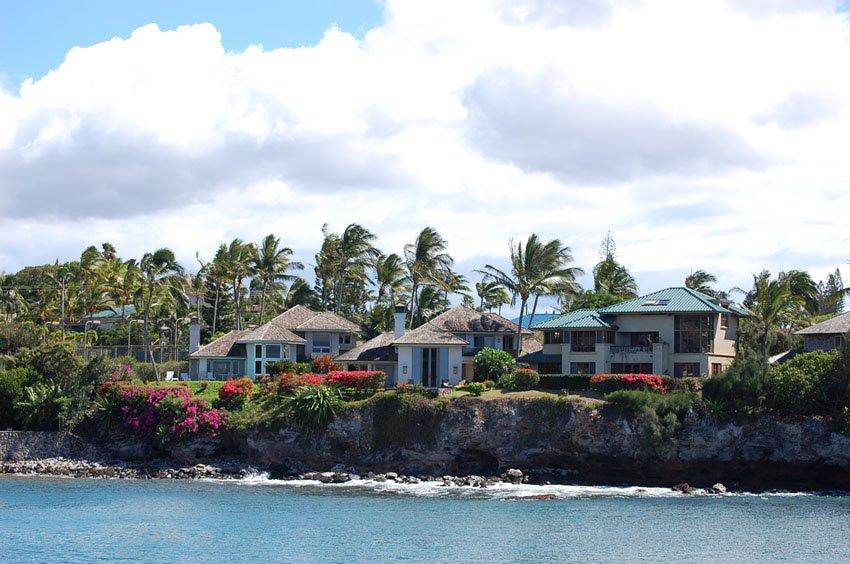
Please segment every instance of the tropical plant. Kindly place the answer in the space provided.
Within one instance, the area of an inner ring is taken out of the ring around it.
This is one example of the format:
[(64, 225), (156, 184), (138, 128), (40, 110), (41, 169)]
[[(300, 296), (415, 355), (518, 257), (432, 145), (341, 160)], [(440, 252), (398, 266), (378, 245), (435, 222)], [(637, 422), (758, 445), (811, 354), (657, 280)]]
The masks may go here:
[[(510, 251), (511, 271), (509, 275), (497, 267), (487, 264), (483, 273), (491, 276), (505, 287), (512, 295), (513, 304), (518, 296), (520, 300), (520, 316), (524, 316), (529, 297), (535, 295), (535, 307), (537, 302), (536, 297), (545, 294), (551, 294), (575, 284), (575, 276), (582, 273), (581, 269), (567, 266), (573, 259), (569, 247), (563, 246), (558, 239), (543, 243), (535, 233), (528, 238), (527, 244), (510, 242)], [(521, 335), (522, 327), (518, 323), (516, 338), (517, 356), (521, 354), (522, 340)], [(529, 321), (533, 321), (534, 310)]]
[(709, 285), (718, 281), (715, 276), (703, 270), (697, 270), (685, 278), (685, 286), (688, 288), (710, 296), (716, 296), (716, 291)]
[(242, 299), (243, 281), (254, 273), (254, 264), (256, 263), (257, 251), (256, 247), (250, 243), (243, 243), (241, 239), (237, 238), (231, 242), (227, 248), (225, 267), (229, 277), (229, 281), (233, 288), (234, 299), (236, 308), (236, 330), (243, 330), (242, 318), (243, 308)]
[(797, 318), (800, 310), (801, 298), (795, 296), (789, 283), (789, 278), (781, 277), (771, 280), (765, 271), (759, 275), (754, 275), (754, 285), (745, 303), (751, 314), (744, 319), (745, 332), (748, 328), (755, 332), (755, 337), (760, 348), (763, 361), (767, 362), (769, 355), (771, 333), (789, 324)]
[(293, 418), (298, 425), (307, 428), (319, 428), (327, 426), (341, 408), (344, 401), (338, 388), (330, 386), (302, 386), (296, 390), (294, 395), (285, 401), (284, 408)]
[(137, 293), (144, 305), (143, 310), (143, 322), (145, 354), (146, 361), (150, 348), (150, 315), (155, 296), (163, 290), (170, 290), (179, 291), (182, 280), (183, 269), (177, 262), (173, 252), (166, 248), (161, 248), (152, 253), (145, 253), (140, 262), (139, 267), (143, 284)]
[(266, 294), (270, 286), (277, 281), (292, 280), (293, 276), (286, 273), (291, 270), (300, 270), (304, 268), (303, 264), (299, 262), (292, 262), (291, 257), (293, 252), (290, 247), (280, 247), (280, 239), (269, 233), (263, 240), (254, 256), (253, 273), (259, 280), (261, 284), (260, 318), (259, 323), (264, 323), (265, 317)]
[(489, 276), (485, 276), (482, 281), (475, 284), (476, 292), (480, 300), (478, 311), (492, 311), (493, 308), (498, 308), (501, 313), (501, 306), (510, 302), (510, 298), (504, 286), (497, 280)]
[(413, 326), (417, 311), (420, 307), (421, 297), (421, 285), (426, 284), (433, 284), (441, 277), (448, 278), (447, 272), (451, 271), (454, 260), (447, 252), (447, 242), (433, 227), (425, 227), (418, 235), (414, 243), (405, 245), (404, 252), (407, 276), (411, 289), (411, 296), (409, 306), (409, 327)]
[(473, 373), (476, 380), (498, 380), (501, 376), (510, 372), (515, 365), (515, 361), (511, 354), (505, 351), (491, 348), (483, 348), (474, 355), (473, 360)]

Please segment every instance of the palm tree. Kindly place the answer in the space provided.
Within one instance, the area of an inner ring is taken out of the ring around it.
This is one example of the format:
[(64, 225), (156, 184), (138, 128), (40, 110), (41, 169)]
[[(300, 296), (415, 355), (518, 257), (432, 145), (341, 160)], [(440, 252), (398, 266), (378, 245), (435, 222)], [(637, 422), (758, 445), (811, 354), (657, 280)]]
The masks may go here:
[(688, 288), (709, 296), (716, 296), (717, 292), (708, 285), (718, 282), (714, 275), (703, 270), (697, 270), (685, 278), (685, 286)]
[(489, 276), (485, 276), (482, 281), (475, 284), (476, 292), (480, 300), (479, 311), (491, 311), (495, 307), (501, 308), (502, 305), (510, 302), (510, 298), (507, 293), (504, 286), (498, 281)]
[[(524, 315), (530, 295), (547, 294), (573, 283), (576, 275), (582, 273), (580, 269), (565, 266), (574, 260), (569, 247), (563, 246), (558, 239), (543, 243), (535, 233), (528, 238), (524, 248), (522, 242), (515, 245), (510, 241), (510, 250), (511, 273), (507, 274), (500, 269), (488, 264), (482, 273), (489, 275), (502, 284), (512, 295), (512, 304), (519, 296), (520, 300), (520, 316)], [(521, 324), (518, 324), (516, 338), (516, 355), (520, 356), (522, 349)]]
[(253, 266), (256, 262), (257, 252), (256, 248), (252, 243), (244, 244), (241, 239), (235, 238), (227, 248), (226, 259), (226, 269), (233, 287), (236, 310), (236, 330), (242, 330), (242, 285), (245, 278), (253, 274)]
[(390, 305), (396, 305), (396, 294), (402, 291), (404, 284), (405, 269), (401, 257), (394, 253), (388, 255), (383, 255), (378, 256), (375, 262), (375, 283), (378, 287), (376, 299), (376, 303), (383, 303), (385, 296)]
[(797, 298), (805, 314), (812, 315), (816, 315), (818, 310), (818, 303), (819, 293), (817, 284), (812, 279), (808, 272), (797, 270), (791, 270), (787, 272), (780, 272), (779, 278), (786, 281), (792, 294)]
[(408, 277), (411, 287), (410, 310), (410, 327), (412, 327), (418, 306), (420, 286), (424, 283), (435, 282), (445, 271), (449, 271), (454, 262), (453, 258), (446, 252), (447, 243), (433, 227), (425, 227), (417, 237), (414, 243), (405, 245), (404, 249), (405, 263), (408, 273)]
[(7, 275), (0, 273), (0, 309), (2, 309), (4, 321), (8, 321), (17, 315), (26, 312), (27, 308), (27, 302), (20, 293), (15, 285), (15, 280), (13, 275)]
[(292, 269), (300, 270), (304, 268), (303, 263), (290, 261), (293, 250), (287, 247), (280, 247), (280, 239), (269, 233), (263, 240), (254, 258), (253, 271), (261, 283), (260, 324), (264, 322), (266, 291), (273, 282), (295, 278), (286, 272)]
[(752, 325), (756, 330), (761, 347), (762, 358), (767, 362), (769, 355), (769, 337), (771, 331), (791, 322), (796, 315), (802, 302), (800, 298), (794, 295), (788, 279), (780, 277), (771, 281), (763, 272), (761, 275), (754, 275), (754, 286), (748, 297), (749, 304), (747, 306), (751, 314), (747, 319), (747, 323)]
[(214, 336), (217, 330), (219, 309), (221, 304), (222, 290), (225, 289), (229, 279), (228, 266), (228, 247), (224, 244), (220, 244), (212, 262), (204, 262), (196, 252), (196, 257), (201, 266), (199, 276), (202, 273), (208, 284), (212, 284), (215, 289), (215, 295), (213, 303), (213, 314), (211, 332)]
[(145, 354), (146, 362), (150, 344), (149, 322), (151, 310), (155, 294), (163, 287), (178, 284), (183, 273), (183, 269), (177, 262), (173, 252), (167, 248), (162, 248), (152, 253), (145, 253), (140, 262), (139, 266), (143, 283), (138, 293), (141, 297), (144, 305), (143, 323)]
[(594, 290), (597, 292), (603, 292), (622, 300), (631, 299), (637, 297), (638, 285), (626, 268), (618, 263), (614, 257), (608, 257), (596, 265), (593, 272), (594, 276)]

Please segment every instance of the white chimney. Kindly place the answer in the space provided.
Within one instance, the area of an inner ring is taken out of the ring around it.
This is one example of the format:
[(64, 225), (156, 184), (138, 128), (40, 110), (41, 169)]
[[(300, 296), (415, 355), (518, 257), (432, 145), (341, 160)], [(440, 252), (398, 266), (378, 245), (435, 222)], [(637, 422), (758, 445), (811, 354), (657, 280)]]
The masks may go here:
[(200, 345), (200, 326), (198, 318), (193, 316), (190, 320), (189, 329), (189, 347), (188, 351), (190, 355), (191, 354), (199, 349)]
[(406, 309), (404, 306), (395, 306), (394, 321), (394, 339), (397, 339), (404, 335), (405, 331)]

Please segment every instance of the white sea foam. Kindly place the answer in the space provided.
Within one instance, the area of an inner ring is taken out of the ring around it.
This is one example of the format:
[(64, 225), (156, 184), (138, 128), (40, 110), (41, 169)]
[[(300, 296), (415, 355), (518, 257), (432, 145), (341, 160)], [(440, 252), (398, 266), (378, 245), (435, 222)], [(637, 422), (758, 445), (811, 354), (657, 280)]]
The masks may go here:
[[(360, 479), (337, 484), (325, 484), (315, 480), (287, 480), (271, 479), (266, 471), (247, 474), (238, 480), (211, 480), (217, 482), (235, 484), (247, 486), (338, 489), (344, 491), (371, 493), (378, 495), (396, 495), (418, 497), (443, 497), (477, 499), (490, 499), (508, 501), (518, 501), (546, 496), (561, 500), (603, 498), (677, 498), (706, 496), (719, 497), (702, 489), (697, 489), (690, 495), (662, 487), (566, 485), (540, 485), (497, 483), (484, 488), (467, 486), (444, 485), (442, 481), (432, 481), (416, 483), (407, 483), (391, 481), (379, 481)], [(773, 492), (769, 493), (733, 493), (719, 494), (726, 497), (735, 496), (770, 497), (784, 496), (793, 497), (814, 495), (806, 492)]]

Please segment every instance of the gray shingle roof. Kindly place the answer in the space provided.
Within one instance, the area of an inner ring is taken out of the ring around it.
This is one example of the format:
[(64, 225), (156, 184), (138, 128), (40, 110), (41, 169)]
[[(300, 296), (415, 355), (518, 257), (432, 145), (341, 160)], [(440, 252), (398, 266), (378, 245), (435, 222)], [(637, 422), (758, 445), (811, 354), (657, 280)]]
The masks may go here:
[[(430, 321), (431, 324), (445, 331), (460, 333), (517, 333), (517, 324), (497, 314), (488, 312), (480, 312), (463, 305), (459, 305), (441, 314)], [(527, 330), (522, 331), (526, 333), (531, 333)]]
[(806, 328), (796, 331), (795, 334), (807, 335), (822, 334), (844, 334), (850, 331), (850, 311)]
[(428, 322), (417, 328), (406, 333), (398, 339), (393, 342), (396, 344), (421, 345), (433, 345), (437, 346), (444, 345), (457, 345), (468, 346), (468, 342), (464, 339), (458, 337), (441, 327), (436, 325), (432, 322)]
[(302, 344), (306, 343), (305, 339), (297, 335), (290, 330), (273, 320), (256, 328), (244, 332), (243, 336), (238, 340), (241, 342), (251, 342), (266, 341), (281, 342), (295, 344)]
[(360, 362), (375, 361), (397, 361), (397, 351), (393, 345), (394, 337), (394, 332), (386, 332), (342, 354), (334, 360), (339, 361)]
[(233, 357), (242, 358), (246, 357), (245, 345), (238, 342), (239, 338), (247, 332), (234, 330), (226, 334), (212, 342), (200, 348), (188, 357), (193, 358), (224, 357)]
[(359, 333), (362, 329), (358, 325), (338, 315), (331, 312), (320, 312), (293, 329), (300, 331), (320, 331), (343, 332)]

